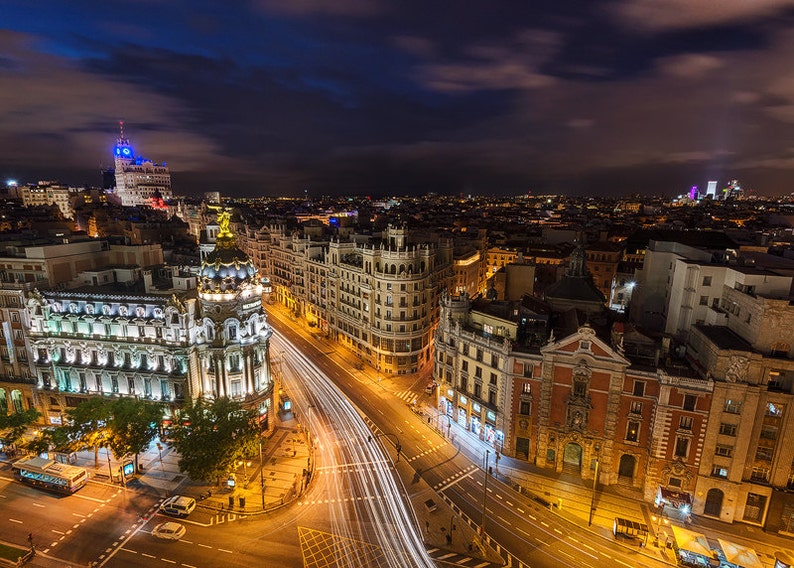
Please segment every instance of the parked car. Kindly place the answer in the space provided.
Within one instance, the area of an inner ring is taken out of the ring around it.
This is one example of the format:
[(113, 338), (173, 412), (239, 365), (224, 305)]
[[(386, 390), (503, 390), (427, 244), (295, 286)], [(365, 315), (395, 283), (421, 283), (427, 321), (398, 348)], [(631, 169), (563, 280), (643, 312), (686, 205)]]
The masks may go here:
[(183, 524), (169, 521), (159, 524), (152, 529), (152, 535), (159, 539), (168, 540), (179, 540), (185, 535), (186, 530)]
[(164, 501), (160, 506), (159, 510), (163, 513), (182, 518), (186, 517), (196, 508), (196, 500), (190, 497), (177, 495)]

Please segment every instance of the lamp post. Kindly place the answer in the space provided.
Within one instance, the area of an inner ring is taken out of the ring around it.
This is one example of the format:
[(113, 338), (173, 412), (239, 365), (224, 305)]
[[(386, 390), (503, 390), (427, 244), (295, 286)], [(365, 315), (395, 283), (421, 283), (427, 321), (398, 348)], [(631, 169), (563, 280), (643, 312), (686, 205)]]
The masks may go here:
[(236, 463), (238, 467), (242, 466), (243, 468), (243, 474), (244, 478), (243, 485), (244, 488), (247, 488), (248, 483), (247, 472), (247, 467), (251, 465), (250, 461), (247, 462), (243, 460), (241, 460)]
[(265, 510), (265, 486), (263, 472), (263, 463), (262, 440), (260, 436), (259, 443), (260, 470), (261, 501), (262, 509)]
[(589, 517), (588, 526), (592, 525), (594, 515), (596, 508), (595, 504), (597, 487), (599, 472), (599, 466), (600, 462), (599, 459), (600, 445), (596, 442), (594, 449), (596, 453), (595, 462), (593, 485), (593, 490)]
[(486, 514), (487, 487), (487, 483), (489, 475), (488, 473), (489, 457), (490, 451), (486, 450), (485, 462), (485, 466), (484, 470), (485, 476), (483, 487), (484, 487), (483, 494), (482, 508), (482, 512), (480, 528), (480, 533), (481, 537), (484, 537), (484, 529)]
[[(668, 518), (664, 517), (661, 513), (660, 515), (652, 515), (652, 519), (656, 524), (655, 532), (656, 540), (656, 546), (664, 546), (659, 544), (660, 540), (660, 534), (662, 522), (665, 525), (669, 525), (670, 522)], [(666, 530), (665, 532), (665, 540), (666, 538)]]

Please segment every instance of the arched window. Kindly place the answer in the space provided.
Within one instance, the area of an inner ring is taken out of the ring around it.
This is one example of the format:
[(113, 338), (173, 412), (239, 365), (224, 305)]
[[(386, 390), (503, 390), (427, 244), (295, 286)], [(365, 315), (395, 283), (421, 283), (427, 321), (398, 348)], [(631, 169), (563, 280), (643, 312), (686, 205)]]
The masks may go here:
[(773, 357), (787, 357), (790, 350), (789, 344), (782, 342), (777, 342), (772, 344), (770, 351), (770, 355)]

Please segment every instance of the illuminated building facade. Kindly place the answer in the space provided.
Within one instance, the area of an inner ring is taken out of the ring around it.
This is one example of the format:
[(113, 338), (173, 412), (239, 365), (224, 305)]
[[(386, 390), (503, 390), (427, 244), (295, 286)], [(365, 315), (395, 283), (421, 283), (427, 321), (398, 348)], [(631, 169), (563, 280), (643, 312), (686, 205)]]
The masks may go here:
[(236, 238), (229, 229), (230, 215), (225, 210), (219, 214), (215, 250), (204, 258), (199, 272), (198, 297), (201, 312), (197, 323), (195, 368), (191, 372), (190, 391), (196, 397), (228, 397), (245, 401), (246, 405), (257, 409), (262, 430), (268, 431), (273, 429), (274, 389), (270, 366), (269, 349), (272, 330), (267, 323), (262, 304), (263, 285), (253, 261), (237, 247)]
[(203, 261), (198, 277), (181, 274), (173, 274), (173, 285), (165, 291), (152, 286), (150, 270), (143, 270), (144, 293), (124, 292), (125, 286), (108, 287), (106, 292), (91, 281), (92, 272), (83, 278), (86, 286), (70, 291), (32, 291), (28, 294), (27, 307), (30, 318), (29, 348), (34, 362), (40, 409), (47, 424), (61, 424), (64, 412), (91, 396), (106, 395), (137, 397), (166, 402), (166, 415), (175, 411), (188, 398), (228, 396), (258, 410), (262, 430), (272, 429), (273, 387), (269, 362), (269, 339), (272, 333), (261, 305), (261, 284), (251, 260), (236, 248), (234, 236), (228, 231), (228, 216), (223, 215), (215, 250)]
[(64, 412), (90, 396), (107, 395), (139, 397), (179, 405), (190, 393), (188, 374), (189, 366), (195, 347), (197, 332), (195, 324), (196, 299), (165, 295), (104, 294), (91, 291), (33, 291), (29, 294), (28, 307), (31, 319), (30, 345), (35, 365), (42, 413), (47, 424), (62, 424)]
[(30, 284), (3, 284), (0, 288), (0, 414), (8, 414), (14, 412), (21, 412), (35, 407), (36, 396), (35, 389), (36, 382), (25, 341), (30, 324), (29, 316), (25, 306), (25, 293), (30, 290)]
[(172, 198), (171, 181), (169, 170), (165, 163), (159, 164), (141, 156), (136, 156), (134, 148), (124, 134), (123, 123), (121, 123), (121, 130), (114, 149), (115, 175), (116, 186), (115, 192), (120, 201), (122, 206), (133, 206), (150, 205), (157, 199), (168, 200)]

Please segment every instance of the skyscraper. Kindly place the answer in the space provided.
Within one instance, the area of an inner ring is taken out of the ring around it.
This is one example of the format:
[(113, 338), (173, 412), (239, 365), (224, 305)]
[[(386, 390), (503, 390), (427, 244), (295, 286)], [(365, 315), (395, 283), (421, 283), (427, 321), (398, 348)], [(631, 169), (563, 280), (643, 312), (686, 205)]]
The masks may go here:
[(172, 197), (170, 173), (165, 163), (158, 164), (142, 156), (136, 156), (134, 149), (124, 132), (124, 123), (120, 121), (120, 135), (114, 148), (115, 176), (116, 186), (115, 191), (123, 206), (131, 206), (148, 205), (152, 203), (152, 199), (159, 197), (166, 201)]

